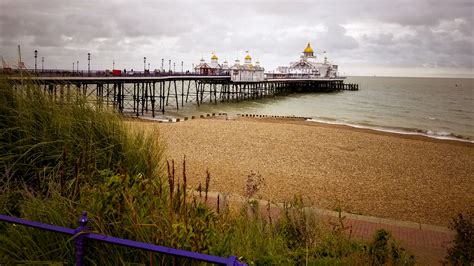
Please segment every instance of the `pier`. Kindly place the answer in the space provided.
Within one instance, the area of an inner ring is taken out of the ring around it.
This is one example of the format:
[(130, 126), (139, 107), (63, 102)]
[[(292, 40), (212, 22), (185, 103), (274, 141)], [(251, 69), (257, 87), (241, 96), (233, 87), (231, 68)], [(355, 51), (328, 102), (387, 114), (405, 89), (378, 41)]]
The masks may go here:
[(51, 95), (60, 101), (69, 97), (74, 93), (85, 96), (87, 100), (95, 102), (100, 105), (110, 106), (124, 114), (140, 116), (147, 115), (154, 117), (159, 114), (165, 114), (166, 110), (172, 109), (178, 111), (186, 104), (191, 103), (199, 105), (207, 103), (217, 104), (219, 102), (239, 102), (251, 99), (257, 99), (297, 93), (334, 92), (346, 90), (353, 91), (358, 90), (358, 84), (345, 84), (343, 78), (274, 78), (256, 82), (232, 82), (230, 76), (224, 75), (197, 75), (190, 73), (136, 73), (132, 76), (112, 76), (99, 73), (88, 73), (80, 75), (76, 73), (71, 75), (49, 73), (37, 74), (29, 72), (32, 74), (24, 74), (23, 77), (7, 75), (8, 79), (16, 88), (21, 89), (23, 82), (27, 80), (45, 92)]

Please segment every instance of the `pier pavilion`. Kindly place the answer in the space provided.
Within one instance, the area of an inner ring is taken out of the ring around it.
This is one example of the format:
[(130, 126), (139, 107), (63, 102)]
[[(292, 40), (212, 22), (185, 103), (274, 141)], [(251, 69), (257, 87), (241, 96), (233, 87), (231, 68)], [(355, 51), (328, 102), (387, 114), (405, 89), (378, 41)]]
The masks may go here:
[(279, 66), (275, 72), (269, 73), (267, 75), (273, 78), (277, 77), (286, 78), (296, 77), (319, 78), (338, 78), (338, 65), (331, 64), (328, 60), (327, 56), (324, 56), (324, 60), (320, 63), (310, 43), (308, 43), (303, 52), (299, 60), (290, 63), (289, 66)]

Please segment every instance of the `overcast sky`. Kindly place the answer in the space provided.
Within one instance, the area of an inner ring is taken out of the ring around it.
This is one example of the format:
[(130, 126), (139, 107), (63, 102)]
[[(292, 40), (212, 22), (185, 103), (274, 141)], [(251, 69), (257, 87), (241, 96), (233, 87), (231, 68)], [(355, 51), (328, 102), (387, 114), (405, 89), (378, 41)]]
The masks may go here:
[(257, 1), (219, 0), (158, 1), (144, 0), (139, 1), (111, 0), (96, 1), (36, 0), (0, 0), (0, 54), (13, 65), (17, 60), (17, 45), (21, 44), (22, 58), (29, 67), (34, 67), (33, 51), (38, 49), (38, 68), (41, 68), (41, 57), (45, 58), (44, 68), (63, 68), (72, 69), (72, 63), (79, 60), (79, 69), (87, 69), (87, 53), (91, 52), (91, 69), (111, 69), (114, 59), (116, 68), (143, 70), (143, 56), (151, 65), (151, 69), (159, 68), (163, 57), (167, 68), (169, 59), (176, 63), (176, 71), (180, 70), (182, 60), (186, 69), (191, 68), (191, 63), (197, 63), (202, 55), (208, 62), (213, 50), (221, 62), (225, 59), (233, 63), (236, 58), (243, 59), (246, 50), (269, 71), (298, 59), (309, 40), (321, 60), (324, 50), (332, 63), (340, 65), (340, 74), (353, 75), (425, 76), (474, 76), (474, 38), (473, 34), (474, 0), (363, 0), (357, 1), (341, 0), (286, 1), (278, 0)]

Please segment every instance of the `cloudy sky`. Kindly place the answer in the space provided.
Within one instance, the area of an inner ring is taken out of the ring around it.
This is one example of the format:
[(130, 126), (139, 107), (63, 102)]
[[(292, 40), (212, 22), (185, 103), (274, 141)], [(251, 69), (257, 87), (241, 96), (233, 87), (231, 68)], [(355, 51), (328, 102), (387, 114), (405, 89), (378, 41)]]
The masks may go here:
[(79, 69), (87, 69), (87, 53), (91, 52), (91, 69), (111, 69), (113, 60), (117, 69), (132, 69), (143, 70), (143, 56), (154, 70), (160, 67), (163, 58), (167, 69), (169, 59), (176, 63), (176, 70), (181, 70), (181, 60), (187, 70), (203, 56), (208, 62), (211, 52), (215, 51), (221, 62), (225, 59), (232, 63), (236, 57), (243, 59), (246, 50), (269, 71), (298, 59), (307, 42), (311, 42), (321, 59), (325, 54), (332, 63), (340, 65), (340, 74), (353, 75), (422, 76), (474, 76), (474, 0), (315, 0), (311, 1), (295, 0), (263, 0), (259, 1), (217, 0), (211, 1), (201, 0), (155, 1), (147, 0), (134, 1), (116, 0), (89, 1), (43, 0), (0, 0), (0, 55), (13, 65), (17, 60), (17, 45), (21, 44), (22, 58), (29, 67), (34, 67), (33, 50), (39, 50), (37, 67), (41, 68), (41, 56), (45, 59), (44, 68), (72, 68), (72, 63), (79, 61)]

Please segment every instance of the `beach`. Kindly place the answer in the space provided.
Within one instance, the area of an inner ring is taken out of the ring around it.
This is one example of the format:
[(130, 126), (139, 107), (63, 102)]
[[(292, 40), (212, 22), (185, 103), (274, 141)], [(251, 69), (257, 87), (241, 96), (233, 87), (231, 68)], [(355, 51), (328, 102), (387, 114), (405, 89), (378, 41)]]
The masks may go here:
[(280, 203), (291, 199), (296, 195), (301, 195), (306, 205), (331, 210), (339, 209), (351, 213), (420, 223), (447, 226), (454, 216), (461, 212), (474, 211), (474, 144), (459, 141), (441, 140), (420, 136), (401, 135), (339, 125), (331, 125), (295, 119), (224, 117), (212, 119), (197, 119), (176, 123), (158, 123), (134, 119), (133, 127), (158, 128), (158, 133), (167, 145), (166, 158), (175, 160), (179, 174), (185, 156), (189, 187), (197, 188), (200, 183), (204, 186), (207, 168), (211, 174), (210, 190), (225, 193), (244, 194), (247, 177), (253, 172), (264, 178), (264, 184), (258, 194), (261, 198)]

